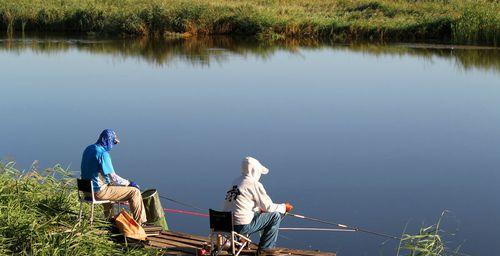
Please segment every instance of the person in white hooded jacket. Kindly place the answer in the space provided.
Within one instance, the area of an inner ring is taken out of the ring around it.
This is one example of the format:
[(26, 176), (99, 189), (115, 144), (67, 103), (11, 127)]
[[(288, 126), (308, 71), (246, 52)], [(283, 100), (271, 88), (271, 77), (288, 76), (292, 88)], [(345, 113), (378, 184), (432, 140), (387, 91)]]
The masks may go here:
[(260, 238), (259, 247), (259, 251), (267, 254), (272, 253), (278, 237), (279, 226), (282, 219), (282, 215), (292, 210), (293, 206), (289, 203), (275, 204), (266, 192), (263, 185), (259, 181), (261, 175), (269, 173), (269, 169), (263, 166), (257, 159), (250, 157), (245, 157), (242, 162), (242, 175), (233, 182), (230, 189), (226, 194), (224, 206), (224, 211), (229, 211), (233, 212), (234, 230), (242, 235), (251, 235), (260, 231), (263, 231)]

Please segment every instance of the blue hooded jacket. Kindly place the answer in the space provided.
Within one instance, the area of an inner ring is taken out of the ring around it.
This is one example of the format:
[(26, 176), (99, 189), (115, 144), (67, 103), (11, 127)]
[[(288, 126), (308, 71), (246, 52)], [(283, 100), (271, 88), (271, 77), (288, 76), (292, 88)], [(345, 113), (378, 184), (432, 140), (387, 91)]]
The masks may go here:
[[(116, 139), (116, 135), (114, 131), (110, 129), (106, 129), (100, 134), (99, 138), (96, 143), (88, 146), (83, 153), (81, 165), (81, 177), (92, 181), (94, 192), (100, 191), (100, 187), (105, 184), (110, 184), (110, 179), (108, 175), (114, 172), (114, 170), (109, 152), (112, 148)], [(100, 173), (102, 175), (103, 181), (99, 176)]]
[(116, 134), (113, 130), (109, 129), (106, 129), (101, 132), (101, 133), (98, 140), (97, 140), (96, 144), (102, 146), (106, 151), (110, 151), (112, 148), (114, 144), (114, 142), (116, 138)]

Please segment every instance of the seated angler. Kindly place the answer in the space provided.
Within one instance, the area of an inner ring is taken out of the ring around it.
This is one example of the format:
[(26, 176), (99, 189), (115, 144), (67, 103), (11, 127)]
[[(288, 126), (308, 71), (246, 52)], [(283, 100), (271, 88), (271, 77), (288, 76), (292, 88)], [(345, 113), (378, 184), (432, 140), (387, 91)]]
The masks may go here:
[(258, 253), (268, 255), (280, 253), (274, 248), (277, 240), (280, 223), (284, 214), (292, 210), (292, 205), (288, 203), (279, 204), (275, 204), (266, 192), (263, 185), (259, 181), (261, 175), (270, 171), (257, 160), (251, 157), (246, 157), (242, 163), (242, 175), (234, 181), (230, 189), (227, 193), (225, 200), (224, 211), (231, 211), (233, 214), (234, 230), (243, 235), (250, 235), (262, 231), (260, 239)]
[[(109, 152), (113, 146), (120, 143), (114, 131), (106, 129), (100, 135), (96, 143), (88, 146), (83, 153), (81, 165), (81, 178), (91, 180), (96, 199), (100, 200), (123, 201), (128, 201), (133, 217), (139, 224), (146, 223), (146, 215), (140, 190), (136, 184), (118, 176), (114, 170)], [(104, 204), (104, 215), (110, 219), (112, 211), (112, 204)]]

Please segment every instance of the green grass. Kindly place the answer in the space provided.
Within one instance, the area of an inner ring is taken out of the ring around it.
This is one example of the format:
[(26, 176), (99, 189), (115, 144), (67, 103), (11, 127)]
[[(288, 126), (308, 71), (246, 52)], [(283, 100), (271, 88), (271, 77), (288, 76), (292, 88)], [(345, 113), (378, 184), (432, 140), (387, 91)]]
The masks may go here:
[(443, 238), (443, 234), (445, 234), (445, 231), (441, 229), (441, 224), (443, 220), (444, 216), (448, 211), (443, 211), (436, 224), (429, 226), (420, 228), (418, 234), (403, 234), (402, 239), (398, 247), (397, 256), (441, 256), (464, 255), (468, 255), (460, 252), (460, 247), (453, 249), (449, 248), (446, 244)]
[(368, 40), (373, 41), (403, 41), (434, 40), (459, 43), (477, 43), (497, 45), (500, 41), (500, 3), (496, 0), (305, 0), (137, 0), (86, 0), (5, 0), (0, 2), (0, 29), (13, 33), (17, 31), (56, 31), (134, 36), (162, 36), (173, 33), (185, 35), (202, 34), (216, 34), (249, 35), (264, 39), (303, 38), (325, 38), (338, 41)]
[[(148, 250), (139, 248), (133, 249), (112, 241), (110, 233), (106, 231), (110, 224), (102, 221), (95, 223), (93, 228), (88, 226), (88, 221), (83, 221), (81, 225), (77, 225), (77, 216), (67, 211), (77, 212), (79, 205), (77, 198), (74, 180), (67, 171), (58, 166), (39, 172), (33, 169), (27, 172), (21, 172), (15, 169), (12, 163), (4, 164), (0, 163), (0, 255), (70, 255), (74, 256), (81, 255), (137, 255), (158, 254), (158, 251)], [(102, 212), (97, 208), (96, 213), (102, 217)], [(84, 212), (90, 212), (87, 207)]]

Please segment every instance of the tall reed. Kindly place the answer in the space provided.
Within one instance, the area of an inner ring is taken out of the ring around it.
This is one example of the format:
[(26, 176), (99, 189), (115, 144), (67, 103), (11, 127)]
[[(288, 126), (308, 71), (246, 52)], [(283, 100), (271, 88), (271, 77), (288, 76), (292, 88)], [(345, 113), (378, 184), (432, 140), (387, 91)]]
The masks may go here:
[(459, 247), (453, 249), (448, 247), (445, 242), (443, 236), (444, 232), (441, 227), (441, 224), (444, 216), (447, 211), (443, 211), (436, 224), (429, 226), (420, 228), (419, 232), (416, 234), (403, 234), (402, 239), (399, 245), (397, 255), (398, 256), (449, 256), (468, 255), (463, 253), (459, 252)]
[(499, 23), (500, 3), (496, 0), (429, 0), (425, 1), (405, 0), (334, 0), (330, 1), (312, 0), (268, 0), (264, 1), (228, 0), (130, 0), (114, 1), (90, 0), (86, 1), (72, 0), (0, 0), (0, 29), (12, 31), (50, 31), (135, 36), (162, 36), (166, 34), (177, 33), (185, 35), (202, 34), (215, 34), (248, 35), (267, 40), (290, 38), (325, 38), (340, 41), (366, 40), (371, 41), (411, 41), (434, 40), (458, 43), (479, 43), (497, 45), (499, 41)]
[[(13, 163), (4, 164), (0, 162), (0, 254), (42, 255), (136, 255), (155, 254), (160, 252), (141, 249), (132, 249), (112, 241), (112, 234), (107, 231), (111, 225), (103, 221), (95, 223), (93, 227), (89, 227), (88, 222), (83, 221), (81, 225), (77, 225), (77, 216), (71, 212), (77, 212), (79, 204), (77, 198), (74, 179), (68, 171), (58, 166), (39, 171), (34, 168), (26, 172), (21, 172), (15, 169)], [(98, 219), (102, 219), (102, 212), (97, 210)], [(90, 211), (86, 205), (85, 213)]]

